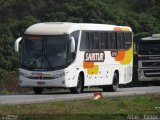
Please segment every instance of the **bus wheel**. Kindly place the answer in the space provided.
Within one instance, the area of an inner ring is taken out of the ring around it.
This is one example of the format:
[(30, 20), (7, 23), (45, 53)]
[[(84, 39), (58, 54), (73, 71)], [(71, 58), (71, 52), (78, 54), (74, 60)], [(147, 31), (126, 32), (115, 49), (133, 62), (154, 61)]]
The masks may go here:
[(35, 87), (33, 88), (34, 94), (42, 94), (43, 90), (43, 88)]
[(113, 81), (112, 85), (109, 85), (103, 86), (103, 91), (106, 92), (116, 92), (118, 88), (118, 75), (115, 73), (114, 72)]
[(84, 88), (84, 83), (82, 78), (81, 75), (79, 75), (78, 80), (77, 86), (72, 88), (70, 88), (71, 93), (75, 93), (73, 94), (77, 93), (78, 93), (78, 94), (83, 92)]

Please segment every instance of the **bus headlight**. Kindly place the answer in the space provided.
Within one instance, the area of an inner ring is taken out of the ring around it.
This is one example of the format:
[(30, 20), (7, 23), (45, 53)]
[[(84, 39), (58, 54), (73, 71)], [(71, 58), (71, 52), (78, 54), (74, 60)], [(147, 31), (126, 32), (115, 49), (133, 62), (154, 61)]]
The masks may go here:
[(20, 75), (24, 77), (31, 77), (29, 75), (21, 72), (19, 72), (19, 76)]
[(52, 76), (55, 80), (57, 78), (64, 77), (65, 76), (65, 72), (61, 72), (63, 73), (59, 73)]

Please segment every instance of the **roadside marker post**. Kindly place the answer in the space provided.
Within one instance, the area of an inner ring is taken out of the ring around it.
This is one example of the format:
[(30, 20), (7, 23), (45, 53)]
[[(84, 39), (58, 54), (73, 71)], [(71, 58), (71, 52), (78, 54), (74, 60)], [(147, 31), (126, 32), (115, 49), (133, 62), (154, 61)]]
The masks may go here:
[(94, 100), (102, 99), (103, 97), (102, 93), (100, 92), (95, 92), (94, 95)]

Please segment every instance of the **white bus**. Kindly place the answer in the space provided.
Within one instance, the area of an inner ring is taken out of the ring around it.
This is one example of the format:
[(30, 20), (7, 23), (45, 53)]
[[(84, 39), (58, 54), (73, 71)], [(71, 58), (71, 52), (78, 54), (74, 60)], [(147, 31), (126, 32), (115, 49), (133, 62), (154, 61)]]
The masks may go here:
[(23, 87), (29, 87), (33, 88), (35, 94), (42, 94), (44, 88), (52, 88), (56, 87), (69, 88), (72, 93), (80, 93), (84, 91), (84, 87), (91, 86), (97, 86), (102, 87), (103, 91), (116, 91), (119, 84), (124, 84), (128, 83), (132, 81), (132, 72), (133, 52), (132, 31), (130, 27), (125, 26), (121, 26), (100, 24), (74, 23), (48, 22), (50, 23), (40, 23), (30, 26), (24, 33), (23, 37), (18, 38), (15, 43), (15, 50), (19, 52), (19, 46), (20, 40), (22, 44), (21, 49), (21, 59), (19, 73), (20, 85)]

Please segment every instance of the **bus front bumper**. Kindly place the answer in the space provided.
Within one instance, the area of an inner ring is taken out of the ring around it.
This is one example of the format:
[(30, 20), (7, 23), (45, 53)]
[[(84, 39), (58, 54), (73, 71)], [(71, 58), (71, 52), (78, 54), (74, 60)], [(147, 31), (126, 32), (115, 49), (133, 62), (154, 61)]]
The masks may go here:
[(47, 88), (52, 87), (50, 88), (55, 87), (63, 87), (64, 88), (69, 87), (66, 83), (65, 79), (63, 78), (52, 79), (48, 80), (42, 79), (32, 79), (26, 78), (22, 76), (20, 76), (20, 86), (23, 87), (40, 87)]

